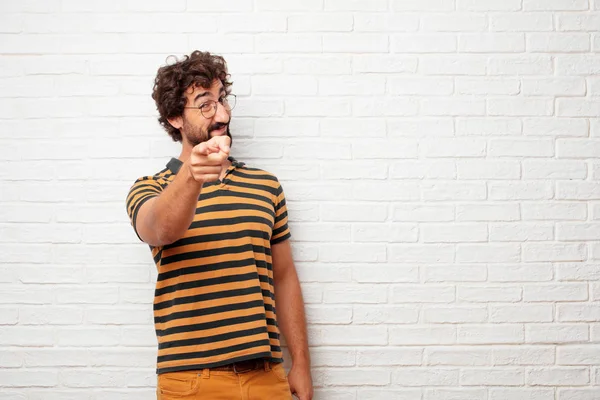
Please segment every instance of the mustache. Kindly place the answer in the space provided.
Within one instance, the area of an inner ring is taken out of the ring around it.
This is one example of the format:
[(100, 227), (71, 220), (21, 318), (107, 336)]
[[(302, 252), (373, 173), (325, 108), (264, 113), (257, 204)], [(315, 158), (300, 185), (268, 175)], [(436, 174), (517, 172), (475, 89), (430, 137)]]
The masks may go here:
[(216, 123), (210, 126), (208, 130), (208, 133), (213, 132), (211, 131), (217, 130), (229, 125), (229, 121), (228, 123)]

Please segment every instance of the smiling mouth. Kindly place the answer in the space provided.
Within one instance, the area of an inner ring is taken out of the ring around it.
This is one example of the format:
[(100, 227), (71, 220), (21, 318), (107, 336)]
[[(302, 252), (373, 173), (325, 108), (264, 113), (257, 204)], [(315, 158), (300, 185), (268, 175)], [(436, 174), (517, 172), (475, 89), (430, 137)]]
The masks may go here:
[(212, 130), (211, 133), (214, 134), (216, 133), (217, 134), (225, 133), (227, 129), (227, 125), (224, 126), (219, 129)]

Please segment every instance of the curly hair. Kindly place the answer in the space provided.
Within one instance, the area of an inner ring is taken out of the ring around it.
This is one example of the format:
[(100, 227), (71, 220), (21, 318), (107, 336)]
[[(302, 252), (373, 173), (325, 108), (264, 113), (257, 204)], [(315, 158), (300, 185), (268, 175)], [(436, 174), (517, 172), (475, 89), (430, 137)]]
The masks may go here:
[(173, 56), (168, 56), (167, 61), (171, 58), (175, 58), (175, 63), (166, 65), (159, 68), (154, 82), (152, 97), (156, 104), (159, 115), (158, 121), (172, 138), (175, 141), (182, 141), (181, 132), (170, 124), (168, 120), (182, 115), (186, 104), (185, 92), (191, 85), (209, 88), (215, 79), (221, 80), (227, 93), (229, 93), (232, 82), (228, 81), (230, 75), (227, 70), (227, 64), (223, 57), (206, 52), (196, 50), (189, 55), (184, 56), (180, 61)]

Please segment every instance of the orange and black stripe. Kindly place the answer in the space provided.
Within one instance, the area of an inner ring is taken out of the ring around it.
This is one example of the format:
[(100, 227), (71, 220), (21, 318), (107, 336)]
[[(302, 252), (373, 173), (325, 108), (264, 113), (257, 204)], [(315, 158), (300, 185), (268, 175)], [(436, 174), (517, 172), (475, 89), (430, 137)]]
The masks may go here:
[[(263, 357), (275, 362), (283, 362), (276, 314), (271, 253), (271, 245), (290, 238), (284, 193), (280, 184), (274, 175), (259, 169), (250, 168), (230, 157), (232, 164), (223, 180), (205, 184), (198, 201), (195, 217), (185, 235), (174, 243), (160, 247), (150, 247), (158, 272), (154, 303), (154, 322), (159, 345), (157, 365), (157, 373), (214, 367), (237, 361)], [(131, 188), (127, 200), (127, 211), (135, 230), (138, 209), (146, 201), (160, 194), (174, 178), (182, 164), (178, 159), (171, 159), (166, 168), (155, 175), (139, 178)]]

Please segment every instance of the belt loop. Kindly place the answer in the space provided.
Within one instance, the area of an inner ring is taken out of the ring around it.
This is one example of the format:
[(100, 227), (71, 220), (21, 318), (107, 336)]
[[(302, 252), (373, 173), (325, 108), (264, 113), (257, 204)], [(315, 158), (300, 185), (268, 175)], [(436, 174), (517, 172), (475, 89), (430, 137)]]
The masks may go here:
[(201, 375), (203, 379), (209, 379), (210, 377), (210, 370), (209, 368), (205, 368), (204, 370), (203, 368)]
[(264, 359), (264, 366), (265, 372), (269, 372), (271, 368), (270, 363), (267, 359)]

